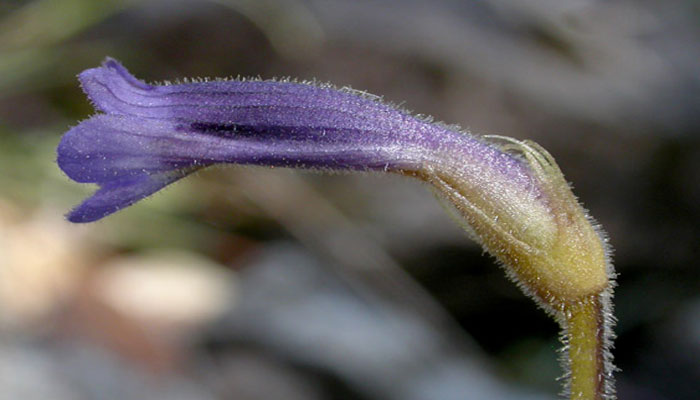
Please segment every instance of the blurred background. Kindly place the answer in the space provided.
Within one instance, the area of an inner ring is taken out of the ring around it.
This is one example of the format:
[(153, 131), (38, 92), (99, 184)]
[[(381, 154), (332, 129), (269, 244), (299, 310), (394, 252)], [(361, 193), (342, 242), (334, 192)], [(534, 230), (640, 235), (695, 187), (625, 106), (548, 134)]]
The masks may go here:
[(502, 270), (462, 233), (424, 186), (405, 178), (365, 174), (328, 176), (306, 172), (233, 167), (205, 170), (126, 210), (92, 225), (71, 225), (61, 216), (93, 189), (71, 182), (55, 165), (55, 148), (63, 132), (94, 112), (79, 87), (75, 74), (98, 65), (107, 54), (122, 61), (136, 76), (149, 81), (208, 76), (298, 77), (366, 90), (409, 109), (476, 132), (534, 139), (552, 152), (582, 201), (610, 235), (619, 285), (616, 291), (618, 388), (621, 399), (696, 399), (700, 377), (700, 135), (700, 5), (697, 1), (491, 0), (472, 2), (453, 0), (245, 0), (179, 1), (3, 0), (0, 4), (0, 399), (269, 399), (352, 400), (555, 399), (559, 390), (558, 327), (506, 279)]

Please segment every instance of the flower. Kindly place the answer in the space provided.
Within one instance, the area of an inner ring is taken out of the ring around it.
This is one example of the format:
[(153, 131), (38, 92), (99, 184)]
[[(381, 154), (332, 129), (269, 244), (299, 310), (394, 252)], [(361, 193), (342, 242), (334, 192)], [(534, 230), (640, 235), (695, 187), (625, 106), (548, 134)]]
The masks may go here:
[[(85, 70), (79, 77), (82, 87), (100, 113), (69, 129), (58, 146), (58, 165), (69, 177), (78, 182), (99, 184), (97, 192), (69, 213), (68, 220), (75, 222), (94, 221), (130, 205), (198, 169), (215, 164), (225, 163), (333, 170), (367, 170), (391, 172), (416, 177), (430, 183), (455, 206), (478, 241), (489, 251), (512, 269), (519, 281), (547, 304), (564, 297), (574, 298), (607, 285), (607, 275), (598, 265), (605, 265), (603, 246), (550, 155), (536, 144), (497, 137), (487, 141), (442, 124), (437, 124), (386, 104), (365, 93), (323, 85), (282, 81), (217, 80), (157, 86), (144, 83), (134, 77), (116, 60), (107, 58), (101, 67)], [(576, 274), (561, 268), (561, 260), (551, 258), (563, 252), (576, 260)], [(549, 282), (545, 285), (533, 284), (544, 279)]]
[(507, 273), (562, 324), (569, 347), (572, 397), (599, 393), (612, 396), (610, 347), (612, 269), (605, 240), (576, 199), (551, 155), (533, 142), (500, 137), (477, 137), (448, 126), (417, 117), (361, 92), (324, 85), (286, 81), (232, 80), (201, 81), (168, 85), (149, 85), (135, 78), (119, 62), (108, 58), (101, 67), (86, 70), (78, 76), (84, 90), (100, 112), (69, 130), (58, 145), (58, 165), (73, 181), (99, 184), (99, 190), (67, 215), (72, 222), (92, 222), (126, 207), (201, 168), (223, 163), (329, 170), (381, 171), (414, 177), (428, 183), (457, 210), (458, 218), (473, 237), (505, 266)]

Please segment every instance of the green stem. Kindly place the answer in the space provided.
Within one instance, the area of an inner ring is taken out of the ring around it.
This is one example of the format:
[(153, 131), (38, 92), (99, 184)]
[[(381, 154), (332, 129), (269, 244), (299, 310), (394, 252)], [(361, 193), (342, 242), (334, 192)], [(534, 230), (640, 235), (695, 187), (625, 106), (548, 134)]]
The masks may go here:
[(567, 363), (569, 373), (567, 387), (571, 400), (609, 400), (615, 398), (613, 386), (612, 373), (613, 368), (609, 351), (611, 336), (610, 330), (612, 322), (609, 316), (608, 306), (610, 299), (608, 293), (604, 293), (587, 297), (574, 303), (567, 304), (564, 308), (564, 338)]

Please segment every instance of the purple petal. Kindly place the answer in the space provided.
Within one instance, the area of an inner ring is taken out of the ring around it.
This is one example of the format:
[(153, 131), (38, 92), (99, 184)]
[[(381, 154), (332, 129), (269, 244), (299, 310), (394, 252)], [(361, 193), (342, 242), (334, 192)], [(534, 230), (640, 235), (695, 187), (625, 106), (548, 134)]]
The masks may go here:
[(160, 120), (145, 120), (121, 115), (96, 115), (69, 130), (64, 136), (58, 146), (58, 165), (70, 178), (78, 182), (89, 183), (101, 183), (146, 174), (162, 172), (194, 165), (194, 160), (187, 150), (191, 148), (193, 140), (182, 136), (178, 138), (172, 122)]
[(130, 205), (154, 193), (169, 184), (193, 172), (197, 168), (186, 168), (170, 171), (122, 177), (102, 184), (98, 191), (70, 212), (67, 216), (68, 220), (76, 223), (93, 222)]
[(218, 81), (160, 86), (153, 86), (146, 84), (129, 74), (127, 70), (115, 60), (107, 59), (101, 67), (87, 70), (78, 75), (83, 88), (98, 109), (106, 113), (137, 116), (149, 118), (174, 119), (219, 125), (228, 122), (244, 125), (255, 125), (315, 128), (319, 130), (326, 128), (362, 130), (384, 133), (394, 130), (408, 134), (407, 125), (416, 125), (421, 122), (408, 114), (351, 91), (313, 85), (288, 82), (266, 81)]
[(125, 207), (186, 175), (194, 169), (218, 163), (227, 163), (341, 170), (378, 170), (409, 173), (441, 170), (447, 174), (473, 177), (472, 184), (480, 190), (500, 191), (503, 184), (520, 184), (524, 191), (533, 191), (530, 172), (520, 160), (470, 136), (417, 118), (403, 111), (356, 92), (309, 84), (268, 81), (217, 81), (161, 86), (149, 85), (135, 78), (115, 60), (108, 58), (102, 66), (84, 71), (79, 77), (83, 88), (101, 114), (84, 121), (66, 133), (58, 148), (58, 164), (74, 181), (99, 184), (100, 190), (70, 215), (71, 220), (80, 221), (94, 220)]

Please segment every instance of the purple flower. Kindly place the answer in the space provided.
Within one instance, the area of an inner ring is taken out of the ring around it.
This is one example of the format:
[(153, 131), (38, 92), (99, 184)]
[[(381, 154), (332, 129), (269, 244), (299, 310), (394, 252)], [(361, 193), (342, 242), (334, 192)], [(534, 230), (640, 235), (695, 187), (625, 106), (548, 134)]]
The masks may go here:
[[(72, 222), (91, 222), (126, 207), (199, 168), (219, 163), (226, 163), (338, 170), (374, 170), (412, 174), (443, 167), (457, 168), (475, 177), (495, 174), (519, 182), (527, 190), (536, 190), (526, 167), (520, 160), (466, 134), (420, 119), (360, 92), (310, 84), (273, 81), (217, 81), (156, 86), (140, 82), (115, 60), (107, 59), (101, 67), (87, 70), (78, 75), (84, 90), (100, 113), (74, 127), (65, 135), (58, 148), (58, 164), (74, 181), (99, 184), (97, 193), (71, 212), (68, 217)], [(479, 184), (498, 186), (499, 180)], [(457, 165), (445, 166), (447, 160), (455, 160)]]
[(606, 244), (575, 198), (552, 156), (535, 143), (500, 137), (478, 138), (445, 125), (429, 122), (363, 93), (321, 85), (278, 81), (251, 81), (229, 80), (153, 86), (137, 79), (115, 60), (107, 59), (101, 67), (84, 71), (79, 77), (84, 90), (100, 112), (67, 131), (58, 147), (58, 163), (61, 169), (76, 182), (97, 183), (99, 190), (67, 215), (70, 222), (92, 222), (126, 207), (200, 168), (222, 163), (332, 170), (359, 170), (382, 171), (414, 177), (431, 184), (457, 211), (458, 218), (474, 238), (504, 265), (508, 274), (562, 324), (568, 347), (571, 375), (568, 386), (573, 398), (592, 398), (595, 393), (612, 396), (610, 352), (610, 307), (612, 268), (608, 260)]
[[(500, 137), (504, 143), (498, 146), (444, 125), (432, 123), (355, 91), (302, 83), (271, 81), (217, 81), (158, 86), (143, 83), (132, 76), (115, 60), (107, 59), (101, 67), (84, 71), (79, 77), (85, 91), (101, 114), (89, 118), (67, 132), (58, 147), (58, 164), (67, 175), (78, 182), (99, 184), (99, 190), (67, 215), (72, 222), (94, 221), (130, 205), (198, 169), (220, 163), (242, 164), (330, 170), (369, 170), (390, 172), (416, 177), (433, 185), (455, 206), (478, 241), (506, 264), (515, 266), (515, 273), (521, 280), (532, 281), (546, 279), (551, 282), (547, 290), (534, 290), (539, 298), (574, 296), (605, 285), (606, 274), (571, 275), (547, 258), (556, 246), (590, 249), (568, 241), (582, 237), (599, 245), (593, 251), (578, 255), (577, 268), (586, 268), (604, 258), (599, 241), (550, 155), (534, 144)], [(548, 266), (533, 273), (532, 263)], [(562, 235), (573, 229), (576, 235)], [(506, 152), (509, 148), (520, 154)]]
[[(101, 67), (87, 70), (78, 75), (83, 88), (97, 109), (102, 112), (82, 122), (68, 131), (58, 145), (58, 165), (74, 181), (99, 185), (97, 192), (69, 213), (68, 220), (75, 222), (94, 221), (130, 205), (198, 169), (215, 164), (224, 163), (332, 170), (367, 170), (391, 172), (418, 178), (431, 184), (456, 207), (475, 239), (506, 264), (512, 266), (514, 273), (522, 282), (549, 281), (546, 291), (533, 284), (531, 290), (548, 304), (553, 304), (551, 298), (571, 297), (605, 285), (607, 278), (605, 271), (579, 276), (559, 267), (558, 260), (546, 259), (557, 246), (568, 246), (578, 250), (592, 248), (566, 242), (581, 237), (595, 245), (588, 254), (576, 253), (578, 268), (594, 265), (604, 257), (598, 236), (591, 227), (550, 155), (535, 144), (504, 138), (497, 145), (447, 126), (433, 123), (381, 102), (377, 98), (352, 90), (296, 82), (227, 80), (155, 86), (139, 81), (114, 59), (107, 59)], [(575, 235), (562, 235), (574, 229)], [(535, 274), (533, 264), (540, 265)]]

